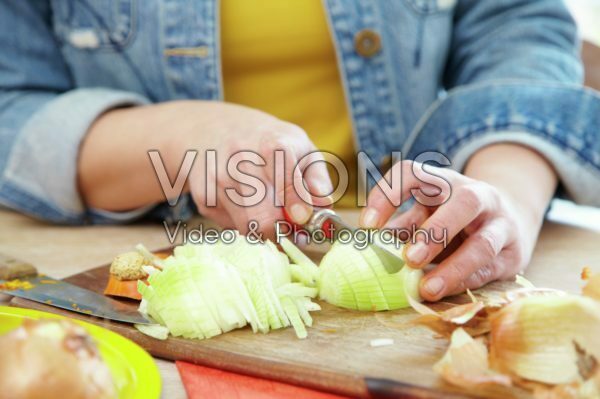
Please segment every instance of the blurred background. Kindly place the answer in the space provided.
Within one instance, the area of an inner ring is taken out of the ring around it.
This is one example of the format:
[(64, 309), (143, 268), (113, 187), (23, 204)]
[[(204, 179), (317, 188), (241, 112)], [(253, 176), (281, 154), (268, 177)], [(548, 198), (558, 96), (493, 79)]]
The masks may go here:
[[(566, 0), (579, 26), (581, 36), (583, 40), (582, 53), (582, 57), (585, 67), (585, 84), (588, 86), (600, 91), (600, 0)], [(547, 217), (551, 220), (567, 224), (575, 225), (598, 231), (600, 231), (600, 209), (575, 205), (569, 201), (561, 200), (554, 200), (550, 211)], [(598, 134), (600, 134), (600, 127), (598, 127)]]
[(586, 68), (586, 85), (594, 88), (600, 91), (600, 0), (566, 0), (569, 6), (580, 27), (580, 33), (584, 41), (582, 51), (582, 55)]

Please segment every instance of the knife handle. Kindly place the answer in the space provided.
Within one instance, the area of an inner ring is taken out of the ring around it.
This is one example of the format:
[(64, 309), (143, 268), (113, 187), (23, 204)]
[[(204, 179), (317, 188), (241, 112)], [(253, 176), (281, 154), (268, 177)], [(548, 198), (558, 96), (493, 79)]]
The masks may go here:
[(315, 223), (315, 215), (324, 213), (329, 211), (333, 213), (333, 211), (331, 211), (326, 208), (315, 208), (315, 212), (311, 218), (306, 225), (299, 225), (293, 221), (287, 211), (283, 207), (283, 214), (286, 222), (290, 223), (292, 225), (297, 229), (301, 230), (305, 229), (311, 232), (316, 229), (321, 229), (327, 238), (331, 240), (331, 222), (327, 216), (318, 218), (318, 223)]
[(32, 264), (18, 260), (10, 256), (0, 253), (0, 280), (10, 280), (22, 278), (32, 276), (36, 276), (38, 273), (36, 268)]
[[(365, 381), (368, 393), (370, 399), (394, 399), (398, 398), (411, 399), (463, 399), (468, 396), (456, 393), (456, 394), (410, 384), (388, 379), (366, 377)], [(467, 397), (480, 398), (474, 394), (471, 394)]]

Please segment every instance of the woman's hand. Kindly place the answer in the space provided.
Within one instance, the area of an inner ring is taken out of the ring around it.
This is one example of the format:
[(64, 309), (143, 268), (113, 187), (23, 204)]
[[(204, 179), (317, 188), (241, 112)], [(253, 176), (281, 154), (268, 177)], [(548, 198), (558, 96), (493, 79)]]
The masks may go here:
[[(332, 185), (322, 155), (301, 128), (260, 111), (241, 106), (223, 103), (205, 103), (202, 108), (203, 116), (181, 131), (177, 147), (181, 157), (186, 149), (210, 149), (216, 151), (216, 171), (201, 162), (191, 172), (189, 184), (190, 192), (201, 214), (216, 221), (223, 227), (235, 227), (243, 233), (247, 232), (249, 221), (256, 221), (261, 231), (268, 236), (273, 236), (275, 221), (284, 220), (281, 207), (276, 207), (274, 203), (284, 204), (287, 212), (295, 223), (304, 224), (312, 214), (312, 205), (328, 206), (331, 202)], [(210, 207), (206, 189), (211, 187), (216, 187), (216, 202)], [(264, 184), (264, 193), (246, 184)], [(313, 195), (303, 194), (305, 185)], [(244, 174), (253, 176), (250, 180)], [(276, 159), (277, 150), (280, 158)], [(256, 198), (249, 198), (256, 193)], [(238, 181), (245, 179), (246, 183)]]
[[(305, 223), (312, 211), (312, 205), (325, 206), (330, 205), (331, 182), (324, 162), (312, 163), (323, 159), (301, 128), (254, 109), (220, 102), (194, 101), (176, 101), (146, 106), (112, 110), (99, 118), (89, 131), (81, 148), (78, 173), (81, 192), (88, 206), (111, 211), (123, 211), (166, 200), (148, 156), (150, 150), (158, 150), (166, 173), (171, 182), (175, 181), (187, 150), (198, 151), (185, 190), (189, 190), (201, 214), (216, 221), (224, 227), (233, 227), (247, 233), (249, 221), (257, 221), (259, 230), (269, 236), (273, 234), (274, 222), (283, 218), (281, 205), (285, 204), (285, 209), (296, 223)], [(251, 196), (257, 190), (243, 183), (244, 181), (260, 188), (257, 196), (250, 200), (241, 196)], [(313, 196), (299, 194), (293, 184), (298, 188), (308, 187)], [(215, 163), (206, 162), (208, 150), (214, 150)], [(282, 155), (279, 167), (274, 169), (276, 150)], [(249, 173), (259, 179), (249, 179), (241, 173)]]
[[(390, 220), (396, 209), (376, 186), (370, 194), (367, 207), (362, 214), (361, 222), (364, 227), (380, 227), (410, 229), (415, 225), (427, 234), (419, 233), (412, 237), (405, 253), (409, 265), (416, 268), (424, 268), (445, 250), (440, 238), (446, 236), (448, 242), (459, 243), (458, 247), (437, 266), (427, 273), (421, 288), (421, 294), (426, 300), (435, 301), (443, 297), (479, 287), (494, 280), (510, 278), (524, 269), (529, 262), (548, 202), (556, 184), (556, 178), (545, 160), (535, 153), (525, 148), (511, 145), (501, 145), (485, 149), (474, 156), (466, 171), (477, 176), (478, 180), (447, 169), (428, 167), (426, 168), (448, 182), (451, 190), (437, 190), (414, 176), (412, 161), (403, 161), (393, 166), (399, 172), (402, 168), (402, 187), (391, 193), (405, 200), (410, 197), (412, 190), (417, 189), (417, 198), (437, 193), (438, 206), (425, 206), (417, 201), (411, 209)], [(510, 164), (502, 161), (510, 158)], [(529, 169), (521, 169), (525, 164)]]

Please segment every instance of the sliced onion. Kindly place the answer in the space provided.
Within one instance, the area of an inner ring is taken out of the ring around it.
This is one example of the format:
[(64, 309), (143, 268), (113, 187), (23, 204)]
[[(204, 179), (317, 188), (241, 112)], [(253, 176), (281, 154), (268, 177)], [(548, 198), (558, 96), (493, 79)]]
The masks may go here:
[(392, 310), (410, 306), (408, 296), (419, 299), (419, 284), (423, 275), (423, 271), (404, 266), (399, 272), (392, 274), (388, 273), (374, 251), (368, 247), (361, 250), (357, 249), (353, 243), (346, 243), (336, 242), (322, 260), (320, 264), (319, 297), (324, 300), (334, 305), (350, 309), (371, 311)]
[[(307, 336), (305, 326), (313, 323), (308, 312), (319, 309), (310, 299), (317, 295), (317, 289), (292, 280), (291, 266), (286, 255), (282, 253), (270, 242), (263, 244), (251, 244), (241, 235), (231, 244), (219, 243), (212, 245), (206, 244), (186, 245), (175, 248), (173, 256), (162, 261), (162, 270), (154, 271), (148, 278), (148, 285), (140, 282), (138, 289), (143, 299), (140, 308), (169, 331), (171, 335), (198, 339), (209, 338), (248, 325), (255, 331), (266, 332), (292, 325), (300, 339)], [(157, 338), (164, 337), (164, 329), (153, 327), (137, 327), (141, 331)]]

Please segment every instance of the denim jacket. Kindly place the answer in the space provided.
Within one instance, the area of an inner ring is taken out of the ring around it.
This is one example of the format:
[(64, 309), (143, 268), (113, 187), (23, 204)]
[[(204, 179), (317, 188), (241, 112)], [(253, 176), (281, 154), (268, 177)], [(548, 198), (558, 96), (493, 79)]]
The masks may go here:
[[(581, 203), (600, 205), (600, 98), (597, 93), (581, 88), (582, 70), (579, 59), (576, 26), (561, 0), (324, 0), (330, 25), (356, 142), (373, 160), (385, 163), (387, 154), (401, 149), (406, 159), (428, 150), (442, 151), (460, 171), (471, 154), (483, 146), (496, 142), (515, 142), (535, 148), (553, 164), (567, 193)], [(91, 222), (128, 220), (149, 210), (119, 216), (86, 209), (76, 187), (78, 148), (92, 122), (110, 108), (185, 99), (221, 100), (223, 96), (220, 68), (219, 25), (219, 2), (215, 0), (1, 0), (0, 11), (0, 204), (52, 222), (72, 224)], [(375, 53), (359, 51), (361, 31), (380, 39), (381, 46)], [(189, 209), (185, 204), (177, 208), (158, 207), (173, 215)]]

